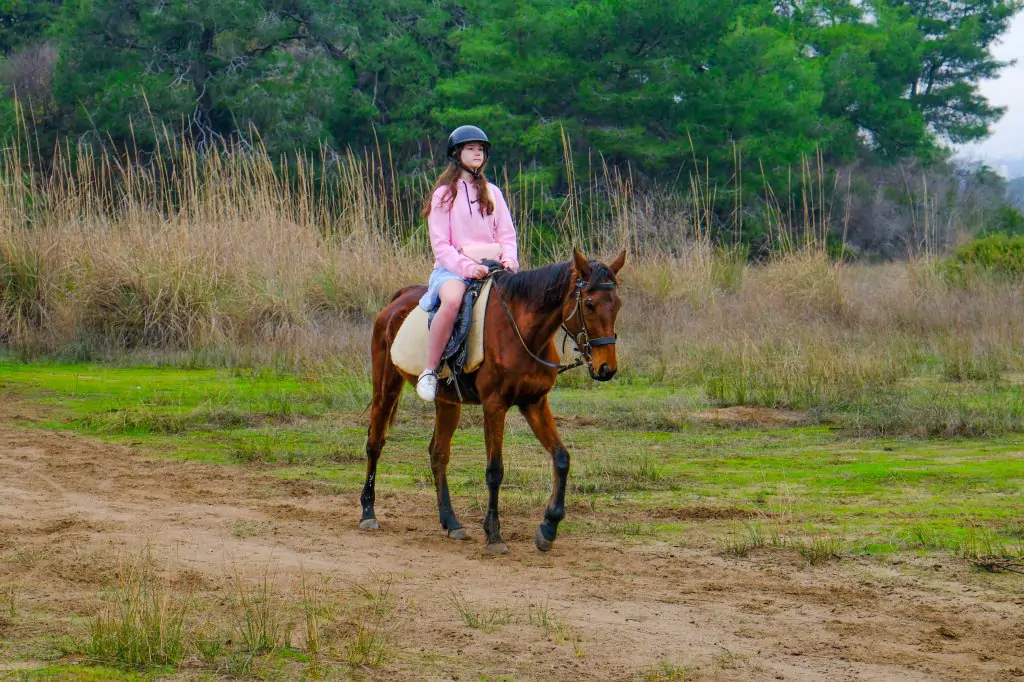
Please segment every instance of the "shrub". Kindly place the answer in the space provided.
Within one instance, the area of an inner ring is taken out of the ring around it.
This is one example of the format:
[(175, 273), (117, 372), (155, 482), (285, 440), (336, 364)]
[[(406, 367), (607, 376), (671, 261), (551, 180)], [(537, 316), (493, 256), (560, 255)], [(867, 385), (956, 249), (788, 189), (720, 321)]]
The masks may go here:
[(1014, 279), (1020, 278), (1024, 273), (1024, 235), (1012, 236), (1005, 234), (991, 234), (973, 241), (960, 247), (951, 258), (944, 263), (944, 271), (950, 281), (961, 283), (972, 276), (985, 274)]

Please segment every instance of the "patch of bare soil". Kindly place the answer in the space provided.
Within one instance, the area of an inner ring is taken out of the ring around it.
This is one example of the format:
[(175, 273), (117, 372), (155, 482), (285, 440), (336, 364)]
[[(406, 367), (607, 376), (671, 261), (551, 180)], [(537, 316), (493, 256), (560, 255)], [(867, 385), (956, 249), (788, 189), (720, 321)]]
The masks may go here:
[(789, 426), (806, 422), (806, 415), (800, 412), (752, 406), (733, 406), (735, 407), (718, 408), (695, 412), (693, 416), (695, 420), (726, 425), (759, 426)]
[[(268, 471), (166, 460), (76, 435), (19, 428), (13, 417), (26, 417), (28, 406), (0, 407), (0, 557), (0, 587), (16, 584), (19, 618), (0, 620), (0, 641), (36, 635), (47, 626), (57, 635), (66, 615), (88, 615), (114, 574), (117, 556), (148, 544), (181, 582), (230, 597), (230, 566), (258, 567), (273, 562), (282, 573), (315, 572), (340, 582), (361, 582), (391, 575), (391, 591), (403, 605), (390, 661), (364, 675), (381, 680), (476, 679), (481, 674), (527, 680), (642, 680), (655, 671), (686, 671), (686, 678), (737, 680), (1024, 680), (1024, 605), (1018, 576), (998, 576), (998, 583), (949, 566), (891, 566), (857, 558), (814, 569), (783, 553), (754, 554), (745, 559), (726, 559), (704, 549), (649, 543), (626, 546), (564, 532), (549, 555), (536, 552), (531, 539), (541, 514), (504, 516), (502, 525), (512, 553), (498, 558), (484, 552), (479, 514), (462, 513), (477, 539), (467, 542), (447, 541), (438, 526), (432, 494), (390, 493), (385, 478), (380, 484), (377, 507), (383, 530), (371, 534), (358, 531), (358, 489), (342, 495), (275, 479)], [(483, 610), (504, 605), (541, 605), (562, 627), (545, 630), (522, 620), (497, 628), (469, 629), (454, 604), (459, 600)], [(704, 510), (670, 512), (695, 524), (721, 516)], [(47, 621), (31, 614), (58, 614)]]

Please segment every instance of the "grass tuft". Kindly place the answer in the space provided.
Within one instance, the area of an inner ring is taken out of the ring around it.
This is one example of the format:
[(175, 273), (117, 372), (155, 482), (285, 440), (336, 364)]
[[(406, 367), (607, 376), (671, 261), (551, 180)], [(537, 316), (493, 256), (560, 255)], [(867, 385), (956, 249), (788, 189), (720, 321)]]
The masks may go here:
[(284, 598), (278, 591), (275, 585), (276, 574), (270, 566), (264, 566), (254, 584), (248, 584), (236, 569), (234, 577), (235, 598), (233, 604), (236, 630), (244, 647), (244, 653), (249, 660), (274, 650), (288, 643), (286, 636), (291, 627)]
[(989, 528), (972, 524), (967, 526), (959, 551), (960, 556), (976, 567), (995, 572), (1006, 571), (1020, 573), (1024, 573), (1024, 545), (1007, 541)]
[(680, 665), (665, 661), (661, 661), (656, 664), (643, 669), (639, 673), (638, 678), (644, 682), (684, 682), (697, 679), (701, 674), (700, 667), (693, 665)]
[(448, 602), (454, 607), (465, 624), (470, 628), (483, 630), (489, 632), (499, 629), (516, 621), (516, 614), (514, 610), (504, 606), (481, 606), (470, 603), (462, 597), (453, 592), (447, 596)]
[(391, 575), (371, 574), (372, 585), (367, 586), (355, 582), (350, 589), (357, 600), (349, 617), (345, 649), (347, 661), (354, 666), (379, 667), (389, 660), (393, 654), (394, 624), (394, 601), (392, 593), (393, 579)]
[(145, 668), (178, 664), (186, 656), (188, 636), (185, 619), (193, 605), (191, 596), (175, 594), (164, 580), (157, 575), (150, 552), (146, 550), (140, 555), (122, 559), (117, 570), (117, 585), (107, 597), (104, 609), (94, 618), (85, 652), (90, 661), (129, 668)]

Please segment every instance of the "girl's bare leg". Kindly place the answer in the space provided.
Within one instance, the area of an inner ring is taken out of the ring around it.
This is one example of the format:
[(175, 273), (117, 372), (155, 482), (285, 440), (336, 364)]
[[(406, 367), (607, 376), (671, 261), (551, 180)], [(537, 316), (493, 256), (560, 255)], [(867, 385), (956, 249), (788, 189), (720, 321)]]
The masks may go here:
[(440, 362), (441, 355), (451, 335), (455, 321), (461, 306), (466, 287), (465, 283), (460, 280), (451, 280), (442, 285), (439, 292), (440, 300), (440, 305), (433, 318), (428, 335), (428, 369), (436, 369)]

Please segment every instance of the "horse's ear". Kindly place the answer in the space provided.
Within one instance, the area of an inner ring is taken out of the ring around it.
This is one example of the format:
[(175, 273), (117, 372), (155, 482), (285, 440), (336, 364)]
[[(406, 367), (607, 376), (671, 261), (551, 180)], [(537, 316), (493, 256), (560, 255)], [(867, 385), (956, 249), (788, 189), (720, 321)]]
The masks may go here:
[(624, 265), (626, 260), (626, 250), (624, 250), (609, 264), (609, 267), (616, 276)]
[(578, 248), (574, 248), (574, 257), (575, 267), (580, 277), (585, 280), (591, 275), (591, 268), (590, 264), (584, 255), (580, 252)]

